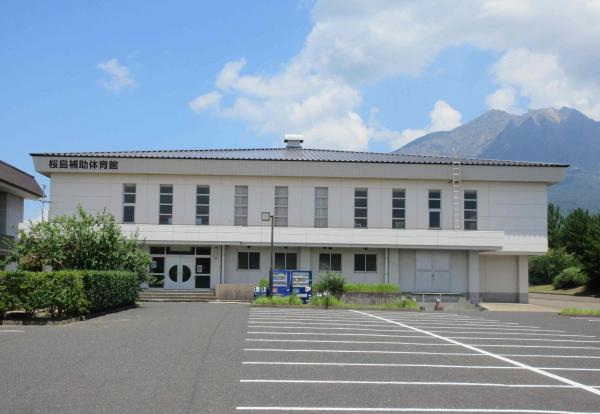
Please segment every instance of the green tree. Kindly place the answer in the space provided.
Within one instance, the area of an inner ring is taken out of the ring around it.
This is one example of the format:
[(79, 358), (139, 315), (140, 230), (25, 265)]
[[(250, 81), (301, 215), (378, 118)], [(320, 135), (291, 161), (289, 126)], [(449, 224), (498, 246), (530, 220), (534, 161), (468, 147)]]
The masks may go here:
[(586, 210), (579, 208), (569, 213), (564, 219), (561, 232), (560, 233), (560, 245), (565, 247), (568, 252), (573, 253), (578, 257), (582, 258), (585, 252), (586, 246), (593, 240), (594, 224), (595, 218)]
[(549, 247), (554, 249), (559, 247), (560, 238), (562, 231), (563, 227), (564, 219), (561, 215), (560, 208), (552, 203), (551, 202), (548, 206), (547, 218), (548, 222), (548, 243)]
[(579, 266), (579, 261), (575, 255), (567, 252), (564, 248), (550, 248), (547, 254), (543, 256), (532, 256), (529, 260), (529, 281), (531, 285), (548, 284), (552, 283), (555, 277), (565, 269), (570, 267)]
[(94, 216), (86, 212), (82, 207), (78, 206), (77, 214), (70, 216), (60, 216), (48, 221), (30, 223), (30, 229), (19, 231), (19, 237), (10, 244), (10, 252), (5, 262), (17, 262), (21, 270), (42, 270), (43, 266), (48, 265), (55, 270), (69, 269), (102, 270), (124, 270), (136, 273), (140, 281), (146, 281), (149, 277), (150, 255), (142, 249), (137, 233), (129, 238), (124, 237), (118, 224), (112, 214), (102, 211)]

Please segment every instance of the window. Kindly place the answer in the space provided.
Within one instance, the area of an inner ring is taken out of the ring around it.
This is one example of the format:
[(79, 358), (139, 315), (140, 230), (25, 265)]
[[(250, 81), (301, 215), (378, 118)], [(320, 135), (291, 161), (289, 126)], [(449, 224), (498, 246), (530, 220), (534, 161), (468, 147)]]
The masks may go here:
[(397, 229), (405, 229), (405, 189), (392, 189), (392, 228)]
[(172, 224), (173, 198), (173, 185), (160, 184), (159, 207), (159, 224)]
[(428, 202), (429, 212), (429, 228), (433, 229), (437, 229), (441, 228), (441, 190), (429, 190), (429, 198)]
[(234, 225), (239, 226), (248, 226), (248, 186), (235, 186), (234, 205)]
[(328, 187), (315, 187), (315, 227), (320, 228), (324, 228), (328, 227)]
[(319, 270), (332, 271), (341, 271), (342, 264), (341, 263), (341, 254), (335, 253), (321, 253), (319, 256)]
[(354, 228), (367, 228), (367, 217), (368, 195), (368, 188), (355, 188), (354, 195)]
[(297, 253), (275, 253), (275, 261), (274, 268), (281, 270), (297, 270)]
[(136, 184), (123, 184), (123, 223), (135, 223), (135, 215), (136, 193)]
[(274, 222), (274, 226), (286, 227), (288, 224), (288, 187), (282, 186), (275, 186), (275, 195)]
[(197, 185), (196, 204), (196, 225), (209, 225), (209, 210), (210, 186), (203, 186)]
[(240, 270), (260, 270), (260, 252), (238, 252), (238, 263), (237, 268)]
[(464, 191), (464, 230), (477, 230), (477, 191)]
[(354, 272), (377, 272), (377, 254), (364, 254), (354, 254)]

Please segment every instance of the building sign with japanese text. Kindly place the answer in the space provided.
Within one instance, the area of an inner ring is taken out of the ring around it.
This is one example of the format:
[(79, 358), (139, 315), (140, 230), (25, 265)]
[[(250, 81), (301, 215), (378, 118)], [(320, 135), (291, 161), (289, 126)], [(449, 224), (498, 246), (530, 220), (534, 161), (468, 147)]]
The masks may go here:
[(86, 170), (119, 170), (118, 161), (110, 160), (99, 160), (91, 159), (93, 160), (81, 159), (59, 159), (49, 159), (49, 168), (52, 169)]

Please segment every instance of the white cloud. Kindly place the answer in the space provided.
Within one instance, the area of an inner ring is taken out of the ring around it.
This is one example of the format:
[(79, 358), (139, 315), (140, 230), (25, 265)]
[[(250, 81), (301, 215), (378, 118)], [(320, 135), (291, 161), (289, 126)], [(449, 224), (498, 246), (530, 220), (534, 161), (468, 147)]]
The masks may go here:
[(362, 89), (367, 85), (397, 76), (419, 76), (443, 49), (464, 45), (500, 52), (500, 57), (490, 70), (491, 80), (498, 84), (497, 90), (486, 98), (486, 106), (500, 109), (517, 110), (517, 97), (521, 97), (529, 107), (571, 105), (600, 120), (600, 78), (596, 69), (600, 63), (600, 48), (596, 46), (600, 35), (600, 7), (594, 1), (544, 0), (488, 0), (439, 3), (425, 0), (397, 1), (328, 0), (316, 2), (311, 12), (313, 26), (301, 50), (275, 74), (243, 74), (247, 61), (242, 59), (226, 63), (216, 79), (214, 93), (219, 93), (232, 104), (225, 106), (208, 105), (202, 110), (210, 109), (219, 116), (244, 122), (260, 134), (293, 132), (307, 134), (310, 145), (352, 149), (366, 149), (370, 139), (387, 139), (396, 143), (407, 142), (423, 132), (436, 130), (444, 125), (458, 125), (461, 115), (450, 106), (438, 108), (429, 126), (423, 129), (395, 131), (365, 122), (360, 115), (363, 108)]
[(430, 122), (427, 126), (421, 129), (406, 129), (400, 132), (377, 128), (371, 133), (379, 139), (387, 139), (390, 143), (391, 147), (395, 149), (399, 148), (414, 140), (432, 132), (445, 131), (451, 130), (461, 125), (461, 114), (455, 109), (443, 100), (438, 100), (431, 111), (429, 112)]
[(494, 109), (506, 111), (512, 113), (519, 113), (523, 111), (517, 106), (517, 97), (516, 92), (514, 88), (509, 86), (505, 86), (498, 89), (491, 94), (486, 97), (485, 101), (487, 109)]
[(203, 111), (207, 109), (218, 109), (219, 107), (222, 96), (222, 94), (216, 91), (214, 91), (197, 97), (189, 103), (190, 108), (194, 111), (199, 112)]
[(125, 66), (119, 63), (118, 58), (113, 58), (97, 64), (97, 68), (109, 75), (109, 79), (100, 79), (101, 85), (108, 90), (115, 93), (119, 93), (124, 90), (128, 89), (132, 89), (138, 86), (137, 82), (132, 76), (129, 69)]
[[(565, 106), (574, 107), (595, 118), (600, 120), (600, 85), (595, 85), (569, 76), (561, 66), (557, 55), (532, 52), (527, 49), (511, 49), (502, 56), (493, 66), (492, 73), (502, 88), (485, 98), (488, 105), (494, 103), (498, 109), (514, 109), (515, 103), (515, 90), (519, 90), (521, 95), (529, 99), (531, 107), (560, 107)], [(507, 108), (501, 108), (501, 104), (508, 104)]]

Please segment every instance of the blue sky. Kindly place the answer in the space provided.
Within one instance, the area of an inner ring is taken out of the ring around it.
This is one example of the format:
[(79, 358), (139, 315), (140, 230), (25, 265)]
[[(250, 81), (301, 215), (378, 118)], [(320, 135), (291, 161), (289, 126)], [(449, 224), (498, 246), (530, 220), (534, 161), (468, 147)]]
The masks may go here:
[[(168, 2), (124, 1), (83, 2), (79, 1), (3, 1), (0, 6), (0, 159), (33, 174), (30, 152), (144, 149), (166, 149), (280, 146), (282, 133), (305, 133), (309, 146), (381, 151), (388, 151), (427, 132), (457, 127), (492, 107), (517, 112), (540, 106), (574, 106), (593, 117), (600, 116), (600, 81), (584, 68), (597, 61), (597, 53), (582, 53), (573, 58), (573, 44), (597, 49), (598, 29), (583, 24), (599, 15), (598, 8), (575, 10), (566, 2), (520, 2), (487, 0), (450, 8), (426, 1), (411, 2), (293, 1), (172, 1)], [(39, 216), (39, 205), (30, 201), (26, 207), (26, 217)], [(49, 180), (37, 175), (39, 183), (47, 184)]]

